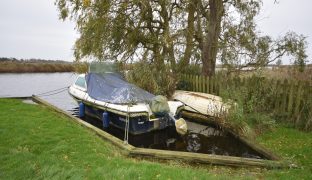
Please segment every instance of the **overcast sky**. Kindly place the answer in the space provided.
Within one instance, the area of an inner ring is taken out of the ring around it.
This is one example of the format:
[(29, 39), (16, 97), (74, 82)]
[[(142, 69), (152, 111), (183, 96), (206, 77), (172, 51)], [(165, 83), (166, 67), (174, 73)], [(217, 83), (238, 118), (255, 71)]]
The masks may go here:
[[(53, 0), (0, 0), (0, 57), (11, 57), (28, 59), (33, 58), (68, 60), (69, 61), (73, 60), (73, 45), (75, 40), (78, 36), (74, 28), (74, 23), (67, 21), (64, 22), (58, 19), (58, 13)], [(279, 4), (274, 4), (274, 0), (264, 0), (261, 14), (257, 19), (258, 25), (258, 29), (264, 33), (272, 36), (277, 37), (282, 35), (289, 31), (294, 31), (300, 34), (303, 34), (308, 37), (307, 40), (309, 44), (308, 50), (309, 60), (312, 55), (312, 21), (310, 17), (312, 14), (311, 10), (312, 4), (312, 0), (278, 0)], [(288, 59), (283, 62), (288, 64)]]

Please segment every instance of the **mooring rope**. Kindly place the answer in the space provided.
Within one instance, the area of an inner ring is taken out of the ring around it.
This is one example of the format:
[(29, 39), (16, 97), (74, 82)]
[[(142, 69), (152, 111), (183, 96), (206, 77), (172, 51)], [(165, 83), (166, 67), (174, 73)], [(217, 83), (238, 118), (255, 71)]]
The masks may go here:
[(130, 108), (128, 104), (127, 108), (127, 112), (126, 121), (125, 127), (124, 142), (126, 144), (128, 144), (128, 140), (129, 130), (129, 118), (130, 120), (129, 110)]
[(40, 97), (45, 96), (49, 96), (53, 95), (58, 94), (65, 91), (70, 87), (68, 86), (66, 87), (65, 87), (53, 90), (38, 94), (35, 95), (38, 96), (42, 96)]

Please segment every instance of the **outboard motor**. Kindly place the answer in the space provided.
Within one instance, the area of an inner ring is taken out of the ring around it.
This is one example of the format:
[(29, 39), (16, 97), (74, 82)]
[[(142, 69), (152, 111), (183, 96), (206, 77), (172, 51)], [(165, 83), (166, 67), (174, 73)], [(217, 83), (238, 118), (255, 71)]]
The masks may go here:
[(174, 116), (170, 111), (170, 110), (167, 99), (166, 97), (159, 95), (157, 96), (155, 96), (150, 103), (150, 107), (152, 112), (157, 116), (169, 116), (170, 121), (173, 121), (175, 125), (176, 129), (177, 132), (182, 135), (186, 134), (187, 130), (187, 125), (184, 119), (183, 118), (177, 119)]

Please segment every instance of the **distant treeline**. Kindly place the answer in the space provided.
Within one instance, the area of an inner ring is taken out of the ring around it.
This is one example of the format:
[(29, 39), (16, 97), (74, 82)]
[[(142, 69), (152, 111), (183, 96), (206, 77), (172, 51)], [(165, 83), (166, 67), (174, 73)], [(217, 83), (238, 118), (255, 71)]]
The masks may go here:
[(0, 57), (0, 73), (24, 73), (45, 72), (71, 72), (75, 71), (74, 64), (70, 62), (59, 60), (53, 60), (33, 59), (20, 59), (12, 58)]
[(35, 63), (67, 63), (67, 64), (72, 62), (65, 61), (63, 60), (54, 60), (38, 59), (34, 58), (28, 59), (19, 59), (11, 57), (10, 58), (6, 57), (0, 57), (0, 62), (20, 62)]

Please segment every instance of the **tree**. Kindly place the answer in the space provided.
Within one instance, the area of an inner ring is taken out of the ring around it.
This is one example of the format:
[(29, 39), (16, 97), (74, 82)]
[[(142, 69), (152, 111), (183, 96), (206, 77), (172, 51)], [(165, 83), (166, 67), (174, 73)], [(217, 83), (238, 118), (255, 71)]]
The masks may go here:
[(187, 66), (192, 63), (202, 63), (202, 75), (213, 76), (215, 72), (216, 61), (220, 61), (231, 71), (237, 70), (245, 66), (263, 66), (285, 55), (291, 55), (295, 58), (293, 62), (304, 62), (306, 57), (305, 50), (305, 37), (293, 33), (289, 33), (278, 39), (274, 40), (268, 36), (262, 36), (257, 29), (255, 18), (259, 13), (262, 4), (262, 0), (251, 0), (247, 1), (239, 0), (142, 0), (118, 0), (114, 1), (104, 0), (55, 0), (62, 19), (70, 18), (76, 22), (80, 35), (75, 44), (75, 55), (78, 60), (84, 57), (91, 57), (100, 60), (107, 60), (127, 62), (145, 62), (151, 70), (156, 83), (160, 86), (166, 86), (167, 76), (175, 78), (176, 73), (187, 73)]

